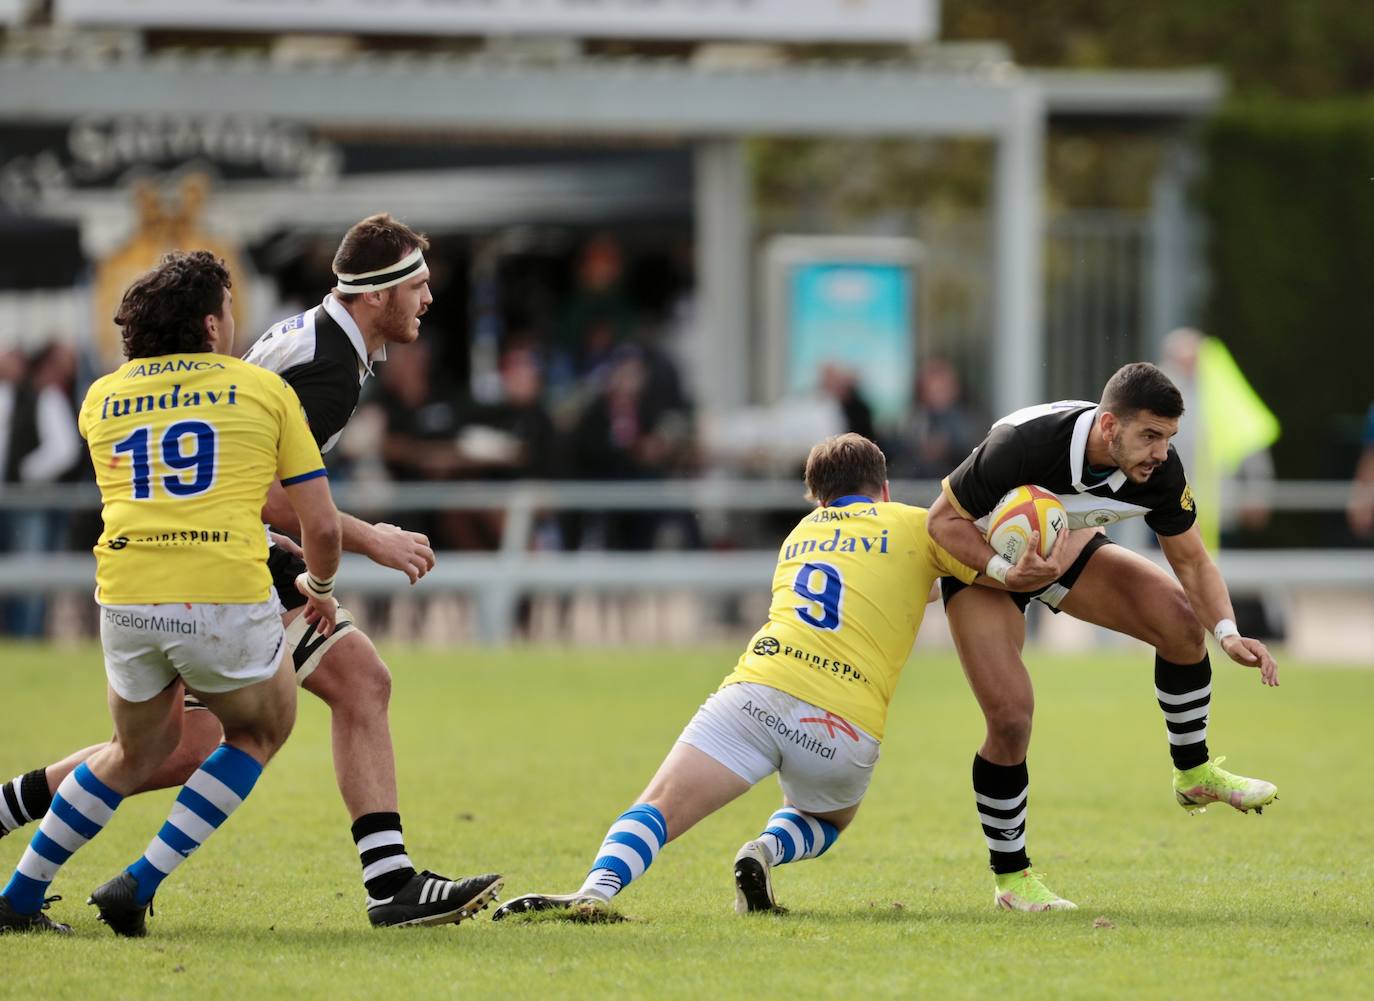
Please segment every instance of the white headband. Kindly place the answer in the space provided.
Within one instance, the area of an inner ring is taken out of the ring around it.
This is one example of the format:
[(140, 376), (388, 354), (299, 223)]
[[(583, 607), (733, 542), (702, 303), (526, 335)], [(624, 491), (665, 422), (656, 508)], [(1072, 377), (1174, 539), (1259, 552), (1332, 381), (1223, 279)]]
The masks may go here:
[(422, 250), (417, 248), (396, 263), (377, 270), (359, 274), (337, 274), (336, 291), (343, 293), (359, 293), (371, 291), (379, 291), (400, 284), (426, 268)]

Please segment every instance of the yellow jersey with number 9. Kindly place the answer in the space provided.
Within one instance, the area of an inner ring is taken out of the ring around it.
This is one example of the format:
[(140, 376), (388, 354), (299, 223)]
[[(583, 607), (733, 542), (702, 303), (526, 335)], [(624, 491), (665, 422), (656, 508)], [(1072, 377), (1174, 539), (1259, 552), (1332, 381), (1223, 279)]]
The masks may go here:
[(750, 681), (778, 689), (843, 718), (881, 740), (889, 705), (923, 619), (932, 584), (946, 574), (970, 584), (979, 572), (962, 564), (929, 538), (926, 509), (893, 502), (876, 502), (866, 497), (843, 497), (805, 516), (783, 543), (775, 573), (768, 622), (755, 635), (723, 685)]
[(326, 474), (297, 395), (278, 374), (228, 356), (209, 353), (189, 353), (136, 359), (96, 381), (87, 393), (77, 424), (87, 443), (103, 502), (104, 529), (94, 550), (97, 558), (97, 600), (105, 604), (147, 604), (173, 602), (245, 604), (268, 600), (271, 586), (261, 509), (273, 479), (290, 484)]

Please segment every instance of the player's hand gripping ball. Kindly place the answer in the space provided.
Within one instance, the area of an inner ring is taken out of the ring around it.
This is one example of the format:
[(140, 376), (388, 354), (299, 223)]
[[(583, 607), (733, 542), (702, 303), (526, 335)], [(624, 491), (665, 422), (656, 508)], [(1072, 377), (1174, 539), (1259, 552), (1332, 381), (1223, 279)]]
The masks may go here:
[(1017, 563), (1028, 544), (1032, 532), (1039, 532), (1039, 554), (1048, 557), (1060, 532), (1068, 528), (1067, 512), (1055, 494), (1033, 485), (1025, 485), (1014, 488), (1002, 497), (990, 515), (986, 535), (987, 540), (997, 554), (1012, 563)]

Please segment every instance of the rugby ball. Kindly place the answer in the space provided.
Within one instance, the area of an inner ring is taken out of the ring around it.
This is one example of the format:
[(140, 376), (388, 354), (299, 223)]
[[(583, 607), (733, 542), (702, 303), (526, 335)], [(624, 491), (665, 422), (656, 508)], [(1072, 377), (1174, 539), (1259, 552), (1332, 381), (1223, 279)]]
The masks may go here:
[(1067, 528), (1068, 520), (1064, 506), (1054, 494), (1035, 485), (1025, 485), (1014, 488), (1003, 496), (989, 516), (985, 537), (997, 554), (1015, 564), (1019, 560), (1029, 541), (1031, 532), (1040, 532), (1039, 551), (1041, 556), (1046, 556), (1051, 550), (1060, 532)]

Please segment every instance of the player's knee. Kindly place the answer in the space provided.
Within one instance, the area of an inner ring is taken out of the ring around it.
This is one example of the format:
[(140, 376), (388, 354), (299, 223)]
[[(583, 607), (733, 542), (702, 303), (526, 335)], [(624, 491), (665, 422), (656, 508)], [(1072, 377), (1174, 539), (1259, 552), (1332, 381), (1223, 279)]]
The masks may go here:
[(392, 690), (392, 677), (390, 671), (369, 643), (366, 656), (359, 657), (356, 664), (350, 664), (349, 679), (342, 707), (365, 714), (384, 713), (388, 708)]
[(1200, 660), (1206, 653), (1205, 639), (1206, 634), (1185, 594), (1180, 588), (1170, 590), (1158, 621), (1154, 645), (1161, 658), (1172, 663), (1191, 664)]
[(989, 708), (986, 714), (987, 735), (990, 742), (1007, 751), (1023, 750), (1029, 747), (1032, 728), (1033, 708), (1017, 703), (1003, 703)]
[(291, 733), (294, 723), (295, 713), (285, 710), (277, 712), (265, 712), (253, 719), (225, 732), (225, 741), (249, 754), (263, 764), (269, 761), (284, 744)]
[(328, 704), (332, 713), (373, 717), (388, 710), (393, 681), (390, 672), (368, 639), (359, 633), (329, 650), (318, 668), (305, 682), (305, 687)]

